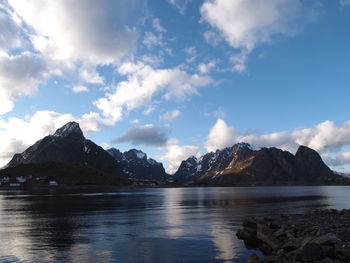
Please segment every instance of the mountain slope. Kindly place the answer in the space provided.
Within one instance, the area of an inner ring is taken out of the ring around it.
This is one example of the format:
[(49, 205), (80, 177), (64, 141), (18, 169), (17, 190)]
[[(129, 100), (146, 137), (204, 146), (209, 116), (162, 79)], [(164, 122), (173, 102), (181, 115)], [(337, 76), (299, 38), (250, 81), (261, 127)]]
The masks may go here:
[(133, 149), (123, 153), (118, 150), (113, 148), (107, 150), (107, 152), (117, 160), (118, 164), (122, 167), (123, 171), (128, 177), (133, 179), (152, 180), (163, 181), (167, 180), (168, 176), (162, 164), (150, 158), (147, 158), (147, 155), (143, 152), (139, 150)]
[(49, 162), (43, 163), (21, 164), (15, 167), (0, 170), (0, 181), (8, 177), (8, 181), (16, 181), (16, 178), (20, 177), (25, 180), (27, 186), (39, 186), (48, 185), (49, 181), (55, 180), (60, 185), (103, 185), (124, 186), (132, 184), (127, 178), (107, 174), (87, 166), (83, 164), (75, 163)]
[(79, 163), (83, 164), (112, 175), (124, 176), (123, 172), (119, 165), (104, 149), (93, 142), (85, 138), (77, 122), (70, 122), (57, 130), (53, 135), (49, 135), (38, 141), (20, 154), (15, 154), (11, 161), (6, 166), (6, 168), (10, 168), (15, 167), (21, 164), (26, 164), (52, 162)]
[(191, 157), (182, 162), (178, 170), (174, 175), (174, 179), (178, 182), (192, 182), (209, 184), (214, 185), (279, 185), (302, 184), (320, 184), (343, 183), (344, 179), (334, 173), (326, 166), (317, 152), (305, 146), (300, 146), (295, 156), (288, 152), (273, 147), (267, 148), (255, 149), (248, 144), (240, 143), (222, 150), (218, 150), (214, 153), (210, 153), (206, 154), (199, 159)]

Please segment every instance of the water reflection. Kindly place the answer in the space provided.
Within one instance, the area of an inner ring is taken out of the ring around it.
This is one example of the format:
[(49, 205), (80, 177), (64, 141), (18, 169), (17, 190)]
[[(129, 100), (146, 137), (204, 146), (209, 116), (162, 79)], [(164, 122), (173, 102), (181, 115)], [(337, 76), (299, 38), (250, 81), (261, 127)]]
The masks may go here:
[(75, 191), (37, 192), (0, 192), (0, 262), (150, 262), (215, 262), (243, 262), (248, 252), (242, 243), (234, 235), (243, 218), (248, 216), (265, 215), (282, 212), (297, 213), (322, 207), (347, 208), (350, 200), (349, 187), (260, 187), (258, 188), (189, 188), (143, 189), (93, 190), (85, 190), (80, 193)]

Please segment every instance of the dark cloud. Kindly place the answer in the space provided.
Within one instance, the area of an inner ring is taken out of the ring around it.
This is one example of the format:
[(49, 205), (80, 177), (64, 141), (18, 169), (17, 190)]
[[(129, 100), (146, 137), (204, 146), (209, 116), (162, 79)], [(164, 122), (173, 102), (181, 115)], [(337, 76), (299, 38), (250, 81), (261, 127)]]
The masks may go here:
[(159, 146), (163, 146), (167, 143), (168, 137), (169, 129), (163, 126), (149, 125), (143, 125), (145, 126), (136, 127), (129, 129), (126, 133), (126, 134), (112, 141), (112, 143), (119, 143), (128, 142), (134, 145), (140, 145)]

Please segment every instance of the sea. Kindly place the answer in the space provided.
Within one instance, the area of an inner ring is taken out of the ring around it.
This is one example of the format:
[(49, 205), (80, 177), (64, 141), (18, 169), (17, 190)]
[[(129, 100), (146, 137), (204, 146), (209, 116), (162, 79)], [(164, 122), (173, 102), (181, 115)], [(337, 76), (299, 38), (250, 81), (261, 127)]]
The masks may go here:
[(245, 262), (249, 254), (258, 252), (247, 249), (242, 241), (237, 239), (236, 234), (244, 218), (255, 216), (264, 216), (283, 213), (303, 213), (319, 209), (350, 209), (350, 186), (296, 186), (294, 187), (198, 187), (176, 188), (89, 188), (22, 190), (0, 190), (0, 262), (80, 262), (163, 263), (224, 263)]

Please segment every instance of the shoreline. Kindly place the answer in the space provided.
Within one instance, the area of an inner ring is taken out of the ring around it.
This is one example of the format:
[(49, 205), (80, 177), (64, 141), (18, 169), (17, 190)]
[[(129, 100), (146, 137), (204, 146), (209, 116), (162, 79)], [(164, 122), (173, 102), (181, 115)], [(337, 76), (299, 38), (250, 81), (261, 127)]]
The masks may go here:
[(236, 234), (239, 240), (243, 240), (248, 249), (257, 249), (263, 253), (265, 257), (261, 259), (255, 254), (251, 254), (246, 263), (261, 263), (274, 262), (278, 263), (291, 262), (312, 262), (329, 263), (350, 262), (350, 210), (345, 209), (341, 210), (329, 209), (331, 210), (315, 210), (314, 212), (303, 214), (282, 214), (259, 218), (248, 218), (243, 221), (242, 228), (238, 230)]
[(311, 184), (289, 185), (229, 185), (181, 185), (177, 184), (171, 185), (172, 184), (164, 185), (155, 185), (151, 186), (143, 185), (144, 186), (136, 185), (118, 185), (96, 184), (68, 185), (60, 184), (56, 186), (42, 185), (34, 185), (16, 186), (0, 185), (0, 190), (34, 190), (57, 189), (99, 189), (103, 188), (108, 189), (108, 188), (115, 189), (123, 188), (140, 189), (148, 189), (152, 188), (156, 189), (163, 188), (226, 188), (224, 187), (233, 188), (251, 188), (272, 187), (270, 188), (277, 187), (321, 187), (323, 186), (328, 187), (335, 186), (333, 187), (342, 186), (350, 186), (350, 184)]

